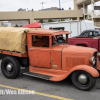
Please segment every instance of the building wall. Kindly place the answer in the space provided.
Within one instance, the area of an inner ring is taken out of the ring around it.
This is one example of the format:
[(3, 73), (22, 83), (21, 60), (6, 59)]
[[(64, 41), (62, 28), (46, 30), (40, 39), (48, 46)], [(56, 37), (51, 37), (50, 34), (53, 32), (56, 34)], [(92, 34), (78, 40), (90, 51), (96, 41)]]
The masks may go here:
[[(74, 0), (77, 1), (76, 4), (81, 5), (84, 3), (87, 5), (91, 4), (91, 0)], [(94, 2), (100, 1), (98, 0), (94, 0)]]
[(20, 20), (16, 21), (9, 21), (11, 24), (11, 26), (16, 26), (16, 25), (20, 26), (24, 26), (30, 23), (28, 23), (28, 20), (27, 20)]
[(53, 11), (20, 11), (6, 12), (0, 12), (0, 21), (4, 21), (19, 20), (29, 20), (30, 23), (33, 23), (35, 21), (33, 20), (44, 19), (53, 19), (54, 17), (54, 19), (58, 18), (62, 19), (60, 18), (75, 18), (80, 19), (78, 18), (83, 17), (83, 10), (62, 10), (64, 11), (60, 10), (55, 10)]
[(8, 22), (4, 22), (4, 26), (9, 27), (11, 27), (11, 23)]
[(0, 21), (0, 26), (4, 26), (4, 22), (2, 21)]

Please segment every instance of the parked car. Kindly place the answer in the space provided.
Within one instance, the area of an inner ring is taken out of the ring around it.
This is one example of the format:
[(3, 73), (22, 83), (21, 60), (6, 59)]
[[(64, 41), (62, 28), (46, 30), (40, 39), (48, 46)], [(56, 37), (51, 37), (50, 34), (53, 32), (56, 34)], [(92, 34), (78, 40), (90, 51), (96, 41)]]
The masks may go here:
[(68, 44), (73, 45), (75, 45), (87, 47), (96, 48), (100, 53), (100, 31), (98, 30), (87, 30), (83, 31), (79, 36), (72, 37), (74, 38), (69, 38), (68, 40)]
[(100, 36), (100, 31), (98, 30), (86, 30), (82, 32), (79, 36), (80, 37), (95, 37)]

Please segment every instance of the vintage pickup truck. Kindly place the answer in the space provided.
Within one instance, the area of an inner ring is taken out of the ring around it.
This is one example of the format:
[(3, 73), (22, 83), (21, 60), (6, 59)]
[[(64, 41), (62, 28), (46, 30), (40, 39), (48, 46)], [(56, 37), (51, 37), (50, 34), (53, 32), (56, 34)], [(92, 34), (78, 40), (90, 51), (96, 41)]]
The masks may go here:
[(69, 38), (68, 40), (68, 44), (73, 45), (82, 46), (87, 47), (96, 48), (100, 53), (100, 31), (98, 30), (87, 30), (83, 31), (79, 36), (72, 37), (74, 38)]
[[(97, 70), (97, 50), (92, 48), (82, 47), (78, 46), (68, 45), (68, 34), (70, 34), (68, 31), (48, 30), (43, 29), (41, 30), (34, 29), (34, 30), (18, 28), (0, 28), (0, 58), (2, 59), (1, 66), (1, 70), (3, 74), (6, 78), (13, 79), (17, 77), (20, 73), (20, 67), (23, 66), (27, 66), (29, 67), (29, 71), (24, 73), (23, 74), (52, 81), (61, 81), (65, 79), (70, 76), (71, 76), (72, 83), (79, 89), (82, 90), (89, 90), (93, 88), (95, 84), (96, 80), (96, 79), (99, 75), (98, 71)], [(57, 35), (64, 35), (62, 34), (66, 35), (65, 43), (61, 43), (57, 42), (54, 41), (54, 37)]]

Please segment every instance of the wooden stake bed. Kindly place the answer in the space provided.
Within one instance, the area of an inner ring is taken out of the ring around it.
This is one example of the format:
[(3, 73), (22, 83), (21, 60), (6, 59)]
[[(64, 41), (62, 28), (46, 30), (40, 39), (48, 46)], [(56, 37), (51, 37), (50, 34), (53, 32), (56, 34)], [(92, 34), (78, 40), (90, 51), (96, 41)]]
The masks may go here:
[(25, 53), (20, 53), (8, 51), (2, 50), (0, 50), (0, 53), (3, 54), (15, 56), (22, 57), (28, 57), (28, 53), (27, 52)]

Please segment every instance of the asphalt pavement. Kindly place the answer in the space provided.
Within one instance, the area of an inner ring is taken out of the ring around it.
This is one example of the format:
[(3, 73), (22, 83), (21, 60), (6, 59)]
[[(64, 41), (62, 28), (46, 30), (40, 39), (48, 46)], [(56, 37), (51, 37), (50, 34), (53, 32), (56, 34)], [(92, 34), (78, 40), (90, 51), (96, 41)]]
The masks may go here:
[(8, 79), (4, 77), (0, 69), (0, 90), (11, 89), (9, 90), (14, 90), (18, 91), (18, 89), (33, 90), (37, 93), (35, 94), (23, 94), (25, 95), (17, 94), (4, 94), (6, 95), (0, 94), (0, 100), (19, 100), (17, 99), (22, 100), (100, 100), (100, 78), (98, 78), (95, 86), (92, 90), (88, 91), (82, 91), (75, 88), (72, 83), (70, 79), (67, 79), (60, 82), (54, 82), (41, 79), (28, 76), (24, 75), (23, 76), (23, 72), (25, 72), (24, 68), (23, 70), (22, 68), (20, 75), (15, 79)]

